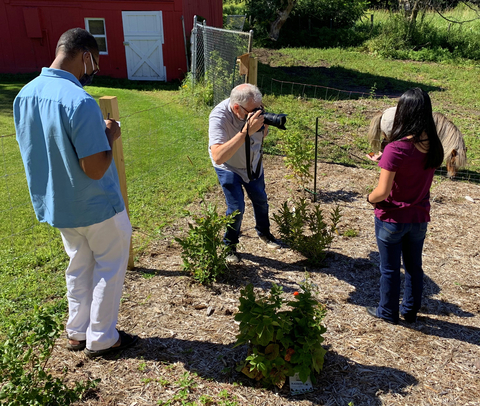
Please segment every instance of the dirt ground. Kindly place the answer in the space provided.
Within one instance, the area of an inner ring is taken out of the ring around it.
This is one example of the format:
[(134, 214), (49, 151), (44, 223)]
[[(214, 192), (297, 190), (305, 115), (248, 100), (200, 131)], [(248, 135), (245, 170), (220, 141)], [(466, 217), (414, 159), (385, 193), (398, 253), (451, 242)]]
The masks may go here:
[[(373, 212), (365, 199), (366, 192), (377, 180), (378, 171), (323, 163), (318, 166), (318, 203), (327, 213), (338, 203), (344, 217), (323, 268), (307, 267), (302, 256), (288, 249), (270, 250), (256, 237), (251, 207), (247, 208), (240, 245), (241, 263), (233, 267), (225, 278), (209, 287), (199, 285), (183, 274), (179, 247), (172, 238), (184, 233), (189, 219), (183, 219), (166, 233), (167, 238), (155, 242), (127, 275), (118, 324), (120, 329), (140, 335), (139, 344), (115, 357), (90, 361), (83, 353), (67, 352), (64, 337), (59, 340), (49, 366), (58, 373), (68, 366), (67, 380), (72, 381), (101, 378), (99, 386), (79, 405), (154, 405), (161, 401), (167, 404), (272, 405), (480, 405), (480, 246), (477, 241), (480, 234), (480, 185), (440, 178), (432, 187), (432, 217), (424, 249), (425, 288), (423, 305), (416, 324), (391, 325), (368, 316), (363, 307), (377, 305), (379, 283), (378, 254), (374, 236)], [(286, 384), (283, 389), (264, 389), (234, 369), (236, 364), (245, 357), (246, 347), (233, 348), (238, 327), (234, 320), (240, 289), (249, 282), (259, 289), (268, 289), (273, 282), (282, 285), (287, 295), (296, 290), (306, 271), (320, 288), (319, 300), (327, 305), (325, 347), (328, 351), (323, 368), (313, 392), (293, 398)], [(286, 175), (281, 157), (266, 156), (265, 171), (271, 213), (276, 213), (284, 200), (305, 195)], [(218, 187), (204, 199), (224, 210), (222, 190)], [(342, 235), (347, 230), (357, 230), (357, 236), (348, 238)], [(214, 403), (201, 403), (201, 396), (209, 396)], [(200, 201), (189, 208), (197, 212)], [(183, 384), (186, 378), (193, 380), (189, 385)], [(276, 224), (272, 221), (272, 231), (276, 233)]]

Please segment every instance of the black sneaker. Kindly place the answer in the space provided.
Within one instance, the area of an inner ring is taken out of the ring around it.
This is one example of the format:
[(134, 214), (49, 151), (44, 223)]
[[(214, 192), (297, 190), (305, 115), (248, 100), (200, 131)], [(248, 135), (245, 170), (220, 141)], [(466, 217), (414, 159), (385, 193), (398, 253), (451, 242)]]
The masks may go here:
[(281, 245), (274, 236), (270, 233), (262, 235), (260, 235), (259, 236), (259, 238), (266, 244), (268, 248), (273, 249), (280, 249), (281, 247)]
[(406, 323), (413, 323), (417, 322), (417, 315), (415, 314), (402, 314), (403, 318)]

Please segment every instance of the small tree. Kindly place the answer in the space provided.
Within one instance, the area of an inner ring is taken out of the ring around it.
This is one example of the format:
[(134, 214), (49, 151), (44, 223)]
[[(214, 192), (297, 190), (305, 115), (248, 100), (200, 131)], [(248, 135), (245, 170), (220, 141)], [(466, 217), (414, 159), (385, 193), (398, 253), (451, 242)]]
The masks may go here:
[(183, 238), (175, 238), (175, 241), (179, 243), (183, 250), (181, 255), (184, 263), (183, 267), (184, 271), (188, 272), (195, 279), (201, 283), (210, 283), (215, 281), (217, 277), (227, 269), (226, 257), (230, 253), (231, 247), (224, 244), (222, 240), (222, 233), (224, 229), (234, 222), (234, 216), (238, 213), (237, 211), (228, 216), (222, 216), (217, 213), (216, 205), (209, 205), (204, 208), (203, 215), (194, 215), (193, 219), (197, 226), (189, 223), (189, 231), (187, 236)]
[(332, 224), (328, 225), (324, 220), (323, 213), (319, 206), (315, 206), (313, 210), (310, 209), (305, 199), (300, 199), (291, 210), (289, 207), (288, 202), (284, 202), (278, 214), (273, 215), (275, 222), (279, 225), (279, 230), (283, 240), (293, 249), (303, 254), (312, 265), (319, 265), (324, 259), (337, 230), (337, 226), (341, 218), (340, 210), (338, 206), (332, 210), (330, 218)]

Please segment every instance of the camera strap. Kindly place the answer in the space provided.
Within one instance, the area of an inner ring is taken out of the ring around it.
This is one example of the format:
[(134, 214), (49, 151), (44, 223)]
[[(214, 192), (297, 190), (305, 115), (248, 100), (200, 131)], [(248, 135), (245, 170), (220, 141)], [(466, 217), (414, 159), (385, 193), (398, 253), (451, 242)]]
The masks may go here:
[(263, 153), (263, 137), (262, 140), (262, 144), (260, 150), (260, 157), (256, 169), (252, 174), (251, 161), (251, 148), (250, 137), (248, 132), (249, 128), (249, 124), (248, 119), (246, 123), (247, 125), (247, 130), (245, 138), (245, 147), (246, 163), (247, 175), (250, 181), (254, 181), (259, 177), (261, 169)]

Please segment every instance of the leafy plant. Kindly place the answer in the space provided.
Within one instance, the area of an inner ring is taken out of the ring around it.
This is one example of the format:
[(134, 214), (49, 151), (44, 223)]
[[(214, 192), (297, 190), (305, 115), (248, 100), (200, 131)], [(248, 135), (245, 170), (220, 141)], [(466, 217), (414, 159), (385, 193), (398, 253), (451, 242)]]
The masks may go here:
[(237, 369), (253, 379), (259, 380), (268, 385), (274, 385), (282, 387), (287, 377), (298, 373), (301, 380), (305, 383), (309, 377), (315, 382), (314, 373), (322, 370), (324, 357), (326, 351), (321, 345), (326, 328), (321, 324), (327, 309), (315, 299), (314, 294), (316, 286), (309, 281), (307, 276), (306, 280), (300, 285), (303, 292), (294, 292), (294, 300), (286, 300), (282, 297), (283, 287), (273, 284), (269, 295), (256, 295), (252, 284), (247, 285), (241, 292), (239, 311), (235, 316), (235, 320), (240, 321), (240, 330), (235, 347), (244, 344), (249, 344), (248, 357)]
[(299, 252), (306, 257), (311, 264), (316, 265), (320, 264), (324, 259), (337, 230), (337, 226), (341, 219), (341, 215), (339, 206), (332, 210), (330, 217), (331, 223), (329, 226), (324, 220), (323, 212), (317, 204), (313, 210), (309, 209), (305, 199), (301, 199), (295, 203), (291, 210), (286, 200), (277, 214), (273, 215), (275, 222), (279, 225), (279, 230), (283, 240), (293, 249)]
[(293, 177), (304, 187), (307, 181), (312, 178), (310, 170), (314, 156), (314, 147), (313, 142), (306, 137), (301, 131), (293, 129), (294, 130), (287, 131), (281, 134), (282, 143), (280, 145), (281, 152), (285, 155), (285, 166), (293, 172)]
[(230, 253), (231, 247), (223, 244), (221, 232), (227, 227), (234, 222), (234, 216), (238, 213), (235, 212), (228, 216), (222, 216), (217, 213), (216, 205), (207, 205), (203, 211), (203, 215), (193, 215), (193, 219), (197, 226), (190, 223), (188, 235), (183, 238), (174, 238), (182, 247), (183, 270), (192, 275), (194, 279), (203, 284), (214, 282), (218, 276), (224, 272), (227, 268), (226, 257)]
[(202, 78), (197, 78), (195, 81), (191, 72), (188, 73), (183, 80), (180, 89), (180, 97), (186, 104), (193, 105), (193, 107), (198, 108), (212, 106), (213, 104), (213, 84), (209, 81)]
[(358, 231), (354, 229), (350, 229), (346, 230), (343, 234), (344, 236), (352, 238), (357, 236), (358, 235)]
[[(62, 327), (59, 315), (54, 313), (52, 308), (36, 308), (31, 316), (9, 326), (8, 338), (0, 344), (0, 404), (12, 406), (41, 405), (61, 406), (68, 405), (80, 399), (87, 390), (96, 386), (99, 380), (89, 381), (85, 383), (81, 381), (76, 383), (74, 388), (69, 388), (64, 381), (65, 375), (61, 377), (54, 377), (47, 368), (47, 364), (50, 358), (55, 341), (61, 333)], [(64, 374), (68, 371), (65, 367)]]

